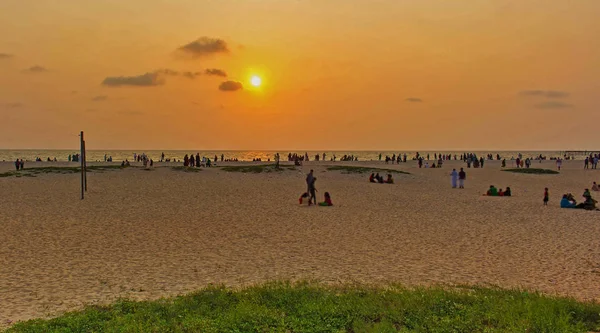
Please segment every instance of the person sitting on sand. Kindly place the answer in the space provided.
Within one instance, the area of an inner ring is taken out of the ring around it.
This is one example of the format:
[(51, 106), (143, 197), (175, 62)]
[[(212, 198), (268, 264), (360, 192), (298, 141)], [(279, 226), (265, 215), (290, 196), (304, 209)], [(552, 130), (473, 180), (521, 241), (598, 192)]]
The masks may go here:
[(319, 203), (319, 206), (333, 206), (333, 205), (329, 192), (325, 192), (324, 195), (324, 202)]
[(507, 187), (503, 194), (503, 196), (511, 196), (511, 191), (510, 187)]
[(576, 203), (569, 200), (569, 196), (566, 194), (564, 194), (560, 202), (560, 207), (563, 208), (576, 208)]
[(369, 178), (369, 182), (373, 183), (377, 182), (375, 180), (375, 175), (376, 174), (372, 173)]
[(388, 174), (387, 176), (387, 180), (384, 182), (388, 184), (393, 184), (394, 182), (394, 181), (391, 174)]
[(490, 187), (487, 192), (486, 195), (489, 196), (498, 196), (498, 192), (497, 188), (496, 188), (492, 185), (490, 185)]
[(593, 191), (600, 191), (600, 188), (595, 181), (594, 183), (593, 181), (593, 185), (591, 189)]
[(501, 187), (499, 190), (498, 188), (498, 196), (502, 196), (500, 197), (504, 196), (504, 192)]
[(384, 179), (383, 176), (378, 175), (377, 178), (378, 183), (382, 184), (384, 183)]

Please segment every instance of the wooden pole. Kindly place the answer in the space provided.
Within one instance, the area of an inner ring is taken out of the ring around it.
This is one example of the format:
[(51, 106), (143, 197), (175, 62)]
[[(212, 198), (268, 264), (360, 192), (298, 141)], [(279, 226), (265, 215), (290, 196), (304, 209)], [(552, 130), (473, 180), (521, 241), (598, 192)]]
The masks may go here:
[(84, 187), (86, 193), (87, 191), (87, 154), (85, 140), (83, 140), (83, 167), (84, 173), (83, 171), (84, 177)]
[(81, 200), (85, 199), (84, 198), (85, 185), (84, 187), (85, 180), (85, 176), (84, 155), (84, 133), (85, 132), (81, 131), (80, 136), (80, 148), (81, 152), (80, 153), (81, 173)]

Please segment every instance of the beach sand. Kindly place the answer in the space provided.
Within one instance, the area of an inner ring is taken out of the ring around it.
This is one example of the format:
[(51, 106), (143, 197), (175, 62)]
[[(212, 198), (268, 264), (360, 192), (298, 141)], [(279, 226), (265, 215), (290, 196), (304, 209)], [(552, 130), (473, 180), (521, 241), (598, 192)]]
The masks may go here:
[[(500, 171), (500, 162), (487, 162), (483, 169), (468, 169), (465, 190), (450, 188), (450, 170), (466, 165), (460, 162), (447, 162), (442, 169), (418, 169), (414, 160), (399, 166), (377, 162), (342, 163), (312, 162), (296, 170), (256, 174), (229, 173), (214, 167), (193, 174), (160, 167), (148, 172), (140, 168), (89, 173), (87, 198), (80, 200), (79, 174), (39, 174), (35, 177), (0, 177), (0, 323), (57, 315), (90, 304), (107, 304), (121, 297), (140, 300), (185, 293), (212, 284), (242, 286), (272, 280), (316, 279), (325, 283), (354, 282), (373, 284), (396, 282), (410, 286), (437, 284), (474, 284), (519, 287), (586, 300), (600, 300), (600, 212), (559, 209), (561, 193), (572, 192), (579, 201), (584, 188), (590, 188), (593, 181), (600, 182), (600, 171), (583, 169), (583, 161), (565, 161), (560, 175), (525, 175)], [(412, 175), (395, 175), (396, 185), (370, 184), (367, 174), (344, 174), (339, 171), (326, 171), (326, 165), (370, 166), (406, 170)], [(305, 175), (311, 167), (315, 170), (319, 201), (326, 190), (331, 193), (335, 207), (298, 206), (298, 196), (306, 190)], [(491, 184), (504, 188), (510, 185), (514, 196), (509, 198), (481, 196)], [(544, 187), (551, 189), (549, 207), (542, 206)], [(532, 166), (555, 169), (554, 161), (546, 161)], [(0, 172), (12, 170), (12, 163), (2, 163)], [(49, 163), (29, 163), (26, 167), (45, 166)]]

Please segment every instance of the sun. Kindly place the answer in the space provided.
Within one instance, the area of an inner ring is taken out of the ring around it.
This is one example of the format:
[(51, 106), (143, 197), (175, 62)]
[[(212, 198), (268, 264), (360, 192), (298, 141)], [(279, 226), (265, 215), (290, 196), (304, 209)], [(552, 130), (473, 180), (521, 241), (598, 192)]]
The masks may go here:
[(256, 87), (260, 87), (262, 83), (262, 79), (258, 76), (255, 75), (251, 77), (250, 82), (252, 86)]

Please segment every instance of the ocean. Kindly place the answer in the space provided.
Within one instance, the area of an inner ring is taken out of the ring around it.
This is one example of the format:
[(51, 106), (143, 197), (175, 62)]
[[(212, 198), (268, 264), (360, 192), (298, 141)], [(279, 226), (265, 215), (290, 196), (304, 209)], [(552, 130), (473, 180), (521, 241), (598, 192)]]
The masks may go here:
[[(262, 161), (273, 160), (274, 154), (280, 152), (282, 162), (286, 160), (289, 152), (301, 155), (308, 153), (310, 160), (314, 160), (315, 155), (325, 153), (327, 161), (335, 155), (338, 161), (343, 155), (353, 155), (360, 161), (378, 160), (380, 153), (384, 159), (386, 155), (390, 156), (407, 153), (407, 159), (412, 159), (415, 155), (416, 151), (294, 151), (268, 151), (264, 150), (230, 151), (212, 151), (192, 150), (188, 151), (176, 150), (87, 150), (87, 162), (104, 161), (104, 156), (112, 156), (114, 163), (126, 160), (132, 161), (135, 153), (140, 154), (144, 153), (153, 160), (159, 161), (163, 152), (166, 158), (180, 160), (187, 154), (192, 154), (212, 158), (216, 155), (220, 158), (222, 153), (226, 159), (237, 159), (241, 161), (251, 161), (255, 159), (261, 159)], [(53, 161), (55, 157), (58, 161), (68, 161), (69, 155), (80, 153), (76, 150), (54, 150), (33, 149), (29, 150), (0, 150), (0, 161), (13, 161), (18, 158), (28, 161), (35, 161), (38, 157), (45, 161), (49, 158)], [(516, 158), (520, 153), (525, 157), (534, 158), (541, 155), (547, 158), (569, 156), (576, 159), (583, 159), (592, 152), (585, 151), (465, 151), (468, 153), (474, 153), (478, 156), (484, 156), (492, 153), (495, 159), (497, 153), (503, 158), (509, 159)], [(434, 159), (434, 154), (448, 154), (460, 156), (464, 151), (419, 151), (422, 156), (430, 155), (430, 159)]]

